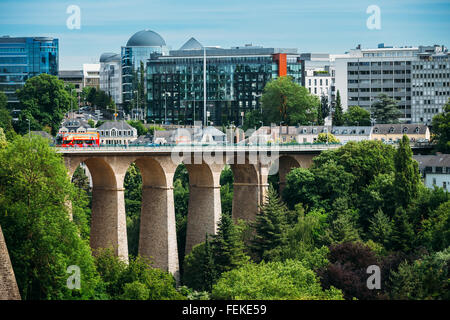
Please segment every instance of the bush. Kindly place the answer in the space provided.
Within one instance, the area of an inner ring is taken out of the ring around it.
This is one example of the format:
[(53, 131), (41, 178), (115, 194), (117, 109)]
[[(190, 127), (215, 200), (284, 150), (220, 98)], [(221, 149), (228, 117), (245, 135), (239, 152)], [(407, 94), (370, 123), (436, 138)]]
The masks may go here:
[(342, 300), (342, 295), (341, 291), (334, 288), (327, 290), (322, 290), (320, 284), (313, 271), (304, 267), (300, 261), (287, 260), (284, 262), (271, 262), (267, 263), (263, 262), (259, 264), (248, 263), (237, 269), (224, 273), (217, 283), (213, 288), (212, 295), (213, 299), (242, 300), (256, 300), (260, 299), (271, 300), (293, 299), (306, 300)]

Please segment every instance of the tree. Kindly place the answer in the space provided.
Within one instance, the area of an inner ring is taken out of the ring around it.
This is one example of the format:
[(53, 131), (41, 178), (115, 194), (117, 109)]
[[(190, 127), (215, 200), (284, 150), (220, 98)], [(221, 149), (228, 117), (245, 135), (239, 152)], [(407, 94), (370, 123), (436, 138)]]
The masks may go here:
[(392, 299), (432, 300), (450, 300), (450, 294), (449, 268), (450, 260), (450, 247), (444, 250), (430, 255), (425, 255), (419, 259), (411, 263), (405, 261), (401, 263), (397, 271), (392, 271), (390, 277), (392, 284), (392, 290), (390, 294)]
[(338, 89), (337, 94), (334, 109), (332, 120), (333, 126), (341, 126), (344, 124), (343, 111), (341, 102), (340, 93)]
[(434, 116), (432, 120), (432, 131), (434, 134), (433, 141), (436, 141), (436, 147), (437, 151), (444, 153), (450, 153), (450, 98), (443, 108), (443, 112)]
[(331, 262), (326, 268), (322, 269), (318, 272), (323, 288), (335, 287), (343, 291), (344, 297), (348, 300), (354, 298), (363, 300), (374, 299), (378, 296), (377, 290), (369, 290), (366, 284), (368, 276), (366, 272), (368, 266), (381, 264), (369, 247), (361, 243), (353, 242), (342, 243), (330, 246), (330, 253), (327, 259)]
[(271, 81), (266, 84), (261, 100), (263, 111), (263, 117), (264, 121), (269, 123), (272, 122), (279, 123), (284, 120), (284, 125), (295, 125), (300, 124), (304, 125), (309, 124), (316, 118), (318, 105), (320, 104), (319, 99), (315, 96), (309, 93), (307, 89), (295, 83), (291, 77), (284, 76)]
[(9, 132), (14, 130), (12, 124), (12, 117), (9, 110), (7, 108), (7, 98), (6, 94), (3, 93), (5, 92), (0, 91), (0, 128), (2, 128), (5, 133)]
[(259, 264), (248, 263), (237, 269), (224, 273), (217, 283), (214, 287), (212, 293), (212, 298), (216, 299), (235, 300), (306, 300), (342, 300), (342, 293), (333, 287), (328, 290), (323, 290), (314, 272), (304, 267), (300, 261), (288, 260), (283, 262), (263, 262)]
[(137, 129), (137, 132), (138, 136), (146, 135), (147, 134), (149, 129), (145, 127), (141, 121), (137, 120), (138, 121), (130, 120), (126, 122), (128, 123), (128, 124)]
[(176, 285), (175, 280), (171, 274), (156, 268), (151, 267), (151, 261), (145, 258), (139, 256), (130, 258), (128, 265), (114, 254), (111, 249), (99, 249), (96, 253), (95, 262), (99, 273), (105, 285), (106, 292), (112, 300), (122, 299), (163, 300), (171, 300), (169, 299), (180, 300), (185, 299), (176, 289)]
[(72, 96), (69, 91), (65, 87), (64, 82), (60, 80), (55, 76), (45, 74), (41, 74), (27, 80), (24, 86), (16, 92), (22, 108), (22, 111), (16, 126), (16, 130), (22, 134), (28, 132), (28, 123), (27, 119), (30, 120), (31, 130), (41, 130), (46, 126), (50, 127), (53, 135), (57, 133), (65, 113), (70, 110), (71, 100), (73, 107), (77, 105), (76, 97)]
[[(0, 154), (0, 220), (4, 233), (18, 285), (23, 299), (93, 299), (102, 295), (101, 282), (96, 271), (88, 241), (79, 236), (80, 231), (74, 223), (69, 220), (67, 201), (72, 201), (72, 208), (76, 209), (75, 195), (76, 190), (69, 180), (61, 156), (48, 146), (48, 141), (38, 136), (26, 137), (16, 136)], [(67, 286), (67, 268), (73, 264), (81, 268), (81, 290), (70, 290)]]
[(212, 236), (211, 249), (214, 262), (215, 273), (219, 276), (224, 272), (229, 271), (243, 264), (250, 259), (244, 252), (244, 244), (238, 229), (233, 224), (231, 217), (227, 215), (222, 215), (220, 222), (219, 222), (217, 234)]
[(138, 252), (139, 236), (142, 196), (142, 177), (138, 167), (133, 163), (128, 169), (124, 178), (125, 198), (125, 204), (127, 223), (128, 247), (130, 255), (137, 256)]
[(361, 106), (349, 106), (346, 112), (343, 114), (344, 124), (348, 126), (370, 126), (371, 124), (370, 113), (366, 110), (365, 109), (360, 107)]
[(393, 218), (393, 229), (391, 242), (390, 247), (395, 250), (407, 253), (413, 249), (413, 244), (415, 240), (415, 235), (414, 230), (409, 217), (406, 211), (403, 207), (398, 207)]
[(390, 243), (393, 230), (393, 226), (388, 216), (387, 217), (380, 208), (375, 214), (372, 219), (369, 220), (370, 224), (369, 231), (371, 238), (378, 243), (382, 244), (384, 247)]
[(254, 237), (251, 242), (251, 247), (252, 251), (255, 255), (257, 260), (262, 260), (266, 258), (266, 253), (279, 246), (283, 244), (283, 234), (286, 223), (286, 219), (287, 207), (282, 202), (277, 193), (270, 185), (266, 197), (266, 201), (257, 214), (253, 227), (255, 231)]
[(381, 124), (385, 123), (398, 123), (398, 119), (401, 115), (400, 111), (397, 107), (396, 101), (385, 94), (380, 94), (375, 102), (371, 106), (373, 116), (377, 123)]
[(316, 139), (315, 143), (340, 143), (340, 140), (336, 138), (333, 134), (329, 133), (319, 133), (317, 140)]
[(318, 125), (324, 125), (325, 121), (325, 118), (329, 116), (330, 111), (330, 107), (328, 102), (328, 98), (325, 94), (321, 96), (320, 105), (318, 109), (318, 114), (317, 118), (318, 122)]
[(244, 117), (244, 121), (243, 130), (246, 131), (249, 129), (252, 129), (257, 128), (261, 126), (263, 120), (263, 116), (260, 110), (256, 110), (256, 109), (249, 112), (246, 112)]
[(418, 167), (418, 163), (412, 157), (413, 153), (409, 144), (409, 138), (404, 134), (403, 137), (399, 144), (394, 157), (395, 169), (395, 180), (394, 184), (395, 188), (394, 192), (396, 196), (397, 203), (404, 208), (406, 208), (418, 194), (418, 186), (420, 181), (420, 177)]

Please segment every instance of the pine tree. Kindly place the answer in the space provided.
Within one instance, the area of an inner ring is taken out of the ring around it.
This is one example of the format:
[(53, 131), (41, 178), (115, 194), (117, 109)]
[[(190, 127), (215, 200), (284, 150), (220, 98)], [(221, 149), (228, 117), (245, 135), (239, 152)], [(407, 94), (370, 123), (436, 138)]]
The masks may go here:
[(287, 208), (285, 204), (280, 199), (275, 189), (270, 185), (266, 199), (266, 203), (261, 208), (253, 225), (255, 232), (254, 238), (251, 242), (251, 248), (253, 252), (258, 260), (263, 260), (266, 252), (283, 244), (284, 240), (284, 231), (286, 226)]
[(412, 157), (412, 151), (410, 147), (408, 137), (404, 135), (394, 156), (395, 174), (395, 180), (394, 184), (395, 188), (395, 193), (398, 204), (405, 209), (418, 194), (418, 186), (420, 181), (420, 177), (418, 169), (418, 164)]
[(204, 254), (203, 268), (202, 268), (205, 287), (209, 292), (211, 292), (213, 286), (217, 279), (216, 272), (214, 265), (214, 260), (213, 253), (211, 247), (211, 245), (208, 239), (208, 235), (206, 235), (204, 250), (205, 256)]
[(219, 223), (217, 235), (214, 235), (211, 244), (211, 250), (213, 254), (215, 271), (219, 277), (224, 272), (228, 271), (245, 263), (248, 259), (244, 252), (244, 245), (238, 231), (234, 225), (231, 218), (227, 215), (223, 215)]
[(386, 216), (380, 208), (374, 215), (372, 219), (369, 220), (370, 223), (369, 230), (372, 240), (384, 245), (388, 244), (390, 240), (392, 234), (393, 228), (392, 223), (387, 215)]
[(401, 114), (400, 110), (397, 107), (396, 101), (385, 94), (380, 94), (377, 101), (372, 104), (372, 110), (373, 116), (377, 123), (397, 123), (399, 118)]
[(392, 249), (404, 252), (409, 252), (412, 247), (414, 240), (415, 235), (412, 224), (410, 222), (406, 210), (399, 206), (396, 210), (393, 220), (394, 227), (393, 232), (391, 244)]
[(335, 105), (334, 110), (333, 117), (332, 121), (334, 126), (342, 126), (344, 123), (343, 111), (341, 102), (340, 93), (338, 89), (337, 93)]

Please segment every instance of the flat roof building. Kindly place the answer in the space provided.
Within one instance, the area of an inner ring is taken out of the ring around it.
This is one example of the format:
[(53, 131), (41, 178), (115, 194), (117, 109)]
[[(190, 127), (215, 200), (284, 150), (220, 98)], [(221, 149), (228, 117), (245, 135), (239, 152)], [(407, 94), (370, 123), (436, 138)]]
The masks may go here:
[[(151, 58), (147, 63), (147, 102), (148, 112), (147, 116), (151, 121), (176, 123), (182, 121), (187, 124), (192, 124), (196, 121), (206, 119), (209, 125), (220, 125), (234, 121), (235, 125), (241, 125), (245, 113), (261, 109), (260, 98), (266, 83), (281, 76), (288, 75), (292, 77), (297, 84), (304, 85), (304, 70), (303, 63), (296, 49), (276, 48), (266, 48), (249, 44), (241, 47), (234, 47), (227, 49), (216, 47), (204, 47), (192, 37), (178, 50), (169, 51), (169, 55), (153, 54)], [(204, 115), (204, 66), (206, 60), (206, 105), (207, 113)]]
[(45, 73), (56, 76), (58, 75), (59, 63), (59, 43), (58, 39), (47, 37), (14, 37), (4, 36), (0, 38), (0, 91), (5, 92), (11, 108), (18, 104), (18, 99), (15, 93), (17, 89), (22, 88), (27, 79)]

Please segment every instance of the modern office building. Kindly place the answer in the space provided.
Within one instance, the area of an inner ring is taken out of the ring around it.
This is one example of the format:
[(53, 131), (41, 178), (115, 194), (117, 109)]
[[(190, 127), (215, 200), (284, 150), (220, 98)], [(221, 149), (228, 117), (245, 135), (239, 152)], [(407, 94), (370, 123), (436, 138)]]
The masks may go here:
[(429, 123), (433, 115), (442, 111), (443, 106), (448, 98), (450, 89), (448, 52), (445, 47), (439, 46), (399, 47), (401, 48), (387, 47), (381, 44), (375, 49), (363, 49), (359, 46), (345, 55), (335, 59), (335, 80), (336, 90), (340, 91), (342, 105), (345, 111), (350, 105), (358, 105), (369, 110), (379, 94), (383, 93), (395, 99), (402, 115), (400, 120), (404, 122), (423, 123)]
[(92, 87), (97, 89), (98, 90), (100, 86), (100, 65), (99, 63), (97, 64), (83, 64), (83, 82), (84, 80), (83, 86), (86, 87)]
[(412, 123), (422, 123), (431, 124), (432, 118), (437, 114), (443, 112), (443, 107), (450, 97), (450, 54), (444, 46), (434, 46), (424, 47), (420, 46), (418, 54), (418, 59), (412, 62)]
[(59, 44), (58, 39), (47, 37), (14, 37), (4, 36), (0, 38), (0, 90), (6, 94), (11, 108), (16, 108), (18, 101), (15, 92), (23, 86), (26, 80), (34, 76), (44, 73), (57, 76), (59, 65)]
[[(151, 121), (175, 123), (182, 122), (188, 124), (206, 120), (209, 125), (220, 125), (230, 121), (237, 125), (241, 125), (245, 114), (253, 110), (260, 110), (260, 98), (267, 82), (280, 76), (289, 75), (300, 85), (304, 85), (304, 65), (296, 49), (265, 48), (258, 46), (248, 45), (226, 49), (218, 47), (204, 47), (196, 40), (192, 38), (178, 50), (171, 50), (169, 55), (153, 54), (147, 65), (147, 99), (148, 117)], [(206, 75), (206, 115), (204, 111), (204, 71)]]
[(334, 70), (332, 67), (332, 63), (330, 59), (330, 54), (324, 53), (301, 53), (301, 59), (305, 61), (305, 86), (311, 94), (321, 97), (324, 95), (327, 96), (329, 102), (331, 102), (333, 97), (332, 95), (334, 86)]
[(136, 95), (134, 92), (137, 88), (137, 80), (139, 79), (141, 62), (143, 63), (145, 70), (145, 66), (152, 53), (157, 53), (161, 55), (167, 55), (169, 50), (164, 39), (157, 33), (147, 29), (148, 30), (143, 30), (136, 33), (129, 39), (126, 45), (121, 48), (122, 72), (122, 92), (123, 96), (122, 101), (124, 104), (129, 103), (132, 99), (136, 99)]
[(110, 53), (103, 53), (100, 58), (100, 89), (108, 94), (115, 102), (116, 106), (120, 107), (122, 104), (122, 71), (121, 58), (120, 54)]
[(417, 59), (418, 47), (391, 48), (380, 45), (375, 49), (361, 49), (360, 46), (353, 50), (344, 58), (337, 58), (335, 61), (336, 75), (335, 80), (336, 88), (340, 93), (343, 109), (346, 110), (348, 106), (358, 105), (370, 111), (371, 106), (380, 94), (384, 93), (396, 100), (399, 109), (402, 115), (400, 120), (405, 121), (411, 121), (411, 77), (412, 61)]

